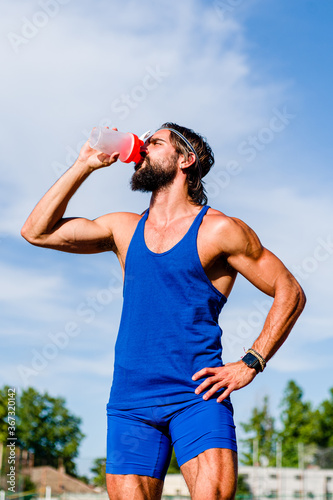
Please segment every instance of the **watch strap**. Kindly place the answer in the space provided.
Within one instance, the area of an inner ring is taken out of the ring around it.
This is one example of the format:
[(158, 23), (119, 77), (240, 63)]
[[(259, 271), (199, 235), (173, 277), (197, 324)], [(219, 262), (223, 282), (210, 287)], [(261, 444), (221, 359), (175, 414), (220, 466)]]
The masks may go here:
[(263, 371), (266, 366), (266, 361), (261, 354), (260, 354), (252, 348), (251, 348), (247, 350), (247, 353), (251, 353), (252, 354), (257, 358), (260, 363), (262, 370), (260, 371)]

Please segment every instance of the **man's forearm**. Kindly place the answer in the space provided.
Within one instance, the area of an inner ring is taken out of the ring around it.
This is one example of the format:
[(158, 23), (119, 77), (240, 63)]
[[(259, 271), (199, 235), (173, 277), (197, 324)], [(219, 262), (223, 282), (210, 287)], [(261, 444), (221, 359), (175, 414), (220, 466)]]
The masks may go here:
[(262, 332), (255, 341), (252, 347), (257, 352), (267, 361), (272, 357), (281, 346), (287, 338), (298, 317), (304, 308), (306, 300), (302, 289), (296, 280), (292, 279), (286, 283), (276, 292), (272, 306), (267, 316)]
[(91, 172), (88, 166), (81, 162), (76, 161), (72, 167), (64, 173), (60, 179), (54, 184), (38, 203), (26, 221), (21, 231), (22, 236), (31, 242), (37, 241), (44, 235), (49, 233), (61, 219), (64, 214), (69, 201), (74, 194)]

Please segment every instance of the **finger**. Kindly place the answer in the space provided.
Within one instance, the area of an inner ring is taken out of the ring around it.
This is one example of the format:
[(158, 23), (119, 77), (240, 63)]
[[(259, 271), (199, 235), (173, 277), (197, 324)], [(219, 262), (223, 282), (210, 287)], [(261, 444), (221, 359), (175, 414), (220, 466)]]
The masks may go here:
[(224, 387), (224, 384), (220, 382), (218, 383), (217, 383), (208, 391), (204, 394), (203, 399), (206, 400), (207, 400), (212, 396), (218, 391)]
[(201, 370), (197, 372), (192, 376), (192, 380), (197, 380), (203, 377), (204, 376), (214, 375), (218, 369), (219, 368), (207, 367), (206, 367)]
[(234, 389), (229, 386), (217, 399), (217, 402), (220, 403), (228, 397)]
[(97, 157), (102, 164), (106, 166), (108, 166), (117, 161), (120, 153), (116, 152), (115, 152), (110, 155), (103, 153), (99, 153), (97, 156)]
[(209, 377), (196, 388), (195, 393), (198, 394), (199, 394), (214, 384), (214, 383), (218, 381), (213, 377)]

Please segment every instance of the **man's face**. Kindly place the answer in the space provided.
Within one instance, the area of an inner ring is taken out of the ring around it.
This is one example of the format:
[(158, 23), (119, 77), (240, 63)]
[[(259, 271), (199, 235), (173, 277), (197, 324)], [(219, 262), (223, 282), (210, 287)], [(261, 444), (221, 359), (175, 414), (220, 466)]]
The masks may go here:
[(152, 137), (147, 140), (142, 150), (145, 155), (142, 161), (135, 165), (135, 171), (131, 179), (131, 187), (133, 191), (153, 192), (166, 187), (170, 185), (176, 177), (178, 169), (178, 155), (169, 140), (170, 131), (166, 130), (159, 130)]

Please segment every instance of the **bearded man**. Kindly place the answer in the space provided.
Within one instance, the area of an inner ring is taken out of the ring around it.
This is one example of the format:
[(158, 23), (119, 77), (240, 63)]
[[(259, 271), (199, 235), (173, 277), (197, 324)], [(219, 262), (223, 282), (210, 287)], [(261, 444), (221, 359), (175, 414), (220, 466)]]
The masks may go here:
[[(301, 287), (279, 259), (262, 245), (257, 235), (243, 222), (208, 206), (202, 179), (214, 164), (213, 154), (206, 140), (192, 130), (173, 123), (164, 123), (141, 147), (142, 160), (136, 164), (131, 181), (132, 189), (152, 193), (148, 210), (141, 214), (119, 212), (104, 215), (94, 220), (63, 217), (69, 200), (91, 173), (116, 162), (119, 154), (106, 155), (84, 145), (76, 162), (41, 199), (27, 220), (21, 234), (32, 244), (67, 252), (80, 253), (115, 252), (122, 269), (124, 279), (123, 308), (115, 350), (114, 375), (107, 409), (108, 425), (106, 473), (110, 499), (160, 499), (173, 447), (182, 473), (194, 500), (231, 499), (235, 496), (237, 477), (237, 446), (230, 393), (250, 383), (285, 341), (306, 303)], [(231, 363), (223, 364), (219, 315), (230, 294), (238, 273), (274, 300), (261, 332), (244, 357)]]

